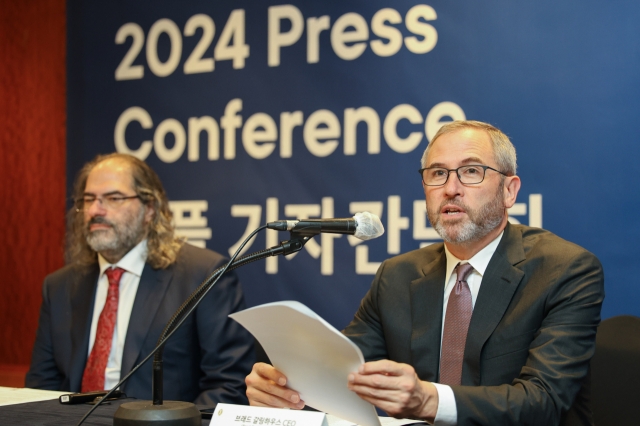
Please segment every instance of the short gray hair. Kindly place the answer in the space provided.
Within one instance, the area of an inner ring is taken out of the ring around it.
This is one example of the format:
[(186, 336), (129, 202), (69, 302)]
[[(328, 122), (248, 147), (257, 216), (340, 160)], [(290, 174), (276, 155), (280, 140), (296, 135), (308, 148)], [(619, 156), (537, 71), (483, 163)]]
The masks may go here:
[(516, 150), (509, 138), (499, 129), (489, 124), (479, 121), (468, 120), (464, 121), (456, 121), (443, 125), (434, 136), (424, 152), (421, 161), (421, 167), (425, 167), (429, 151), (434, 142), (442, 135), (465, 129), (472, 129), (483, 130), (489, 135), (492, 145), (496, 162), (500, 171), (504, 173), (508, 176), (512, 176), (516, 174), (517, 167)]

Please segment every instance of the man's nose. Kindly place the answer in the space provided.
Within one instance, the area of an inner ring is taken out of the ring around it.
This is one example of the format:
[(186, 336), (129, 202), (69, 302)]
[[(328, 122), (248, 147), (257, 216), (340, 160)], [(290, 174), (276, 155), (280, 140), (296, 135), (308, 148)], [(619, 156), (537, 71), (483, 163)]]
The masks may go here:
[(459, 177), (456, 170), (448, 170), (449, 175), (448, 178), (444, 185), (444, 190), (447, 195), (452, 196), (459, 195), (462, 191), (463, 186), (459, 179)]
[(106, 212), (106, 210), (103, 204), (99, 198), (97, 198), (93, 200), (89, 206), (85, 206), (85, 212), (91, 217), (104, 215)]

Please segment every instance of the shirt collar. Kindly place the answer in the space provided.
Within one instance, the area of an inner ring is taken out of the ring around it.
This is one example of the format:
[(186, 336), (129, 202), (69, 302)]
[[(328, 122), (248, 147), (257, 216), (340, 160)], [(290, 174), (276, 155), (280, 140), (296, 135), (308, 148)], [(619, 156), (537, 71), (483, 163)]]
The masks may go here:
[(126, 272), (131, 273), (139, 277), (141, 276), (147, 257), (147, 240), (145, 239), (139, 243), (132, 249), (121, 259), (115, 264), (110, 264), (102, 255), (98, 253), (98, 259), (100, 270), (101, 277), (107, 269), (111, 267), (119, 267), (125, 270)]
[(458, 263), (469, 263), (480, 276), (483, 276), (490, 261), (497, 248), (498, 245), (504, 233), (504, 229), (495, 239), (482, 249), (466, 262), (459, 259), (449, 251), (445, 243), (445, 250), (447, 262), (446, 271), (445, 284), (449, 282), (450, 278)]

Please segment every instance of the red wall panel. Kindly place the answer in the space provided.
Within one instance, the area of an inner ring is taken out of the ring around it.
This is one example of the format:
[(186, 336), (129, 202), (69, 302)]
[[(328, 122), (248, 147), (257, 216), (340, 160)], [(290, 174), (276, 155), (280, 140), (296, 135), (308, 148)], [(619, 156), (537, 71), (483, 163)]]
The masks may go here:
[[(66, 21), (64, 0), (38, 0), (20, 1), (0, 0), (0, 121), (0, 225), (0, 367), (14, 375), (28, 364), (35, 334), (41, 295), (40, 291), (43, 277), (63, 265), (63, 246), (65, 201), (65, 108), (65, 48)], [(3, 377), (0, 370), (0, 386)]]

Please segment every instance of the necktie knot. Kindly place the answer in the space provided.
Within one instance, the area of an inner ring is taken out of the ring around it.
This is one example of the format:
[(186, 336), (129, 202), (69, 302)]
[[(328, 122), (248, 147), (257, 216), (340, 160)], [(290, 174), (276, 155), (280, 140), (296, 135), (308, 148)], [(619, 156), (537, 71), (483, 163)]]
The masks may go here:
[(105, 273), (108, 279), (109, 285), (111, 287), (118, 286), (121, 278), (125, 270), (121, 268), (117, 267), (111, 267), (105, 271)]
[(472, 265), (468, 263), (462, 264), (460, 262), (456, 268), (457, 278), (458, 283), (460, 281), (466, 282), (466, 280), (469, 275), (474, 269)]

